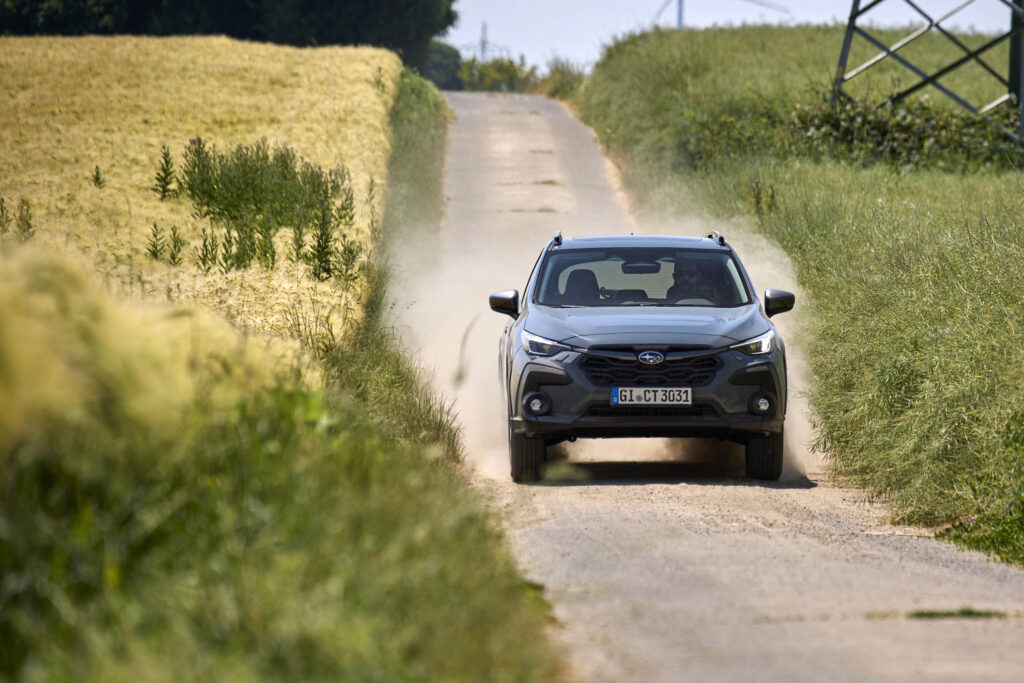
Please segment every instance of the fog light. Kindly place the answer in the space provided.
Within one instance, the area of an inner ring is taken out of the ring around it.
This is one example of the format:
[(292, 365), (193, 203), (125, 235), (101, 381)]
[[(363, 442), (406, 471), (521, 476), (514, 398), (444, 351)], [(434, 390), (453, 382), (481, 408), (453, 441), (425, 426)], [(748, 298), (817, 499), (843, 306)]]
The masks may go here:
[(533, 415), (544, 415), (551, 411), (551, 401), (546, 395), (540, 392), (534, 392), (525, 396), (523, 402), (524, 406), (529, 413)]
[(752, 413), (762, 416), (768, 417), (774, 414), (775, 408), (774, 400), (771, 395), (763, 394), (757, 394), (751, 398), (749, 406)]

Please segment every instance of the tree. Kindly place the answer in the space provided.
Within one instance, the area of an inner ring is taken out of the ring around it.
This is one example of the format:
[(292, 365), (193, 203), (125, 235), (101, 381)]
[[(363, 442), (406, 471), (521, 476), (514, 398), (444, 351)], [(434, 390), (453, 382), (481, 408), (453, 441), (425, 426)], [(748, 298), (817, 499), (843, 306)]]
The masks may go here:
[(217, 0), (31, 0), (0, 0), (0, 34), (61, 34), (65, 35), (127, 33), (156, 35), (221, 33), (238, 38), (269, 41), (301, 46), (338, 44), (349, 45), (375, 45), (395, 50), (409, 66), (422, 68), (426, 62), (430, 40), (453, 25), (457, 16), (452, 7), (454, 0)]
[(429, 44), (426, 61), (421, 75), (435, 84), (441, 90), (463, 90), (463, 85), (458, 75), (463, 62), (458, 50), (452, 46), (439, 40), (434, 39)]
[(363, 44), (385, 47), (396, 51), (408, 66), (421, 67), (426, 63), (428, 48), (431, 38), (446, 31), (458, 18), (452, 7), (453, 0), (264, 0), (262, 31), (267, 40), (294, 45)]

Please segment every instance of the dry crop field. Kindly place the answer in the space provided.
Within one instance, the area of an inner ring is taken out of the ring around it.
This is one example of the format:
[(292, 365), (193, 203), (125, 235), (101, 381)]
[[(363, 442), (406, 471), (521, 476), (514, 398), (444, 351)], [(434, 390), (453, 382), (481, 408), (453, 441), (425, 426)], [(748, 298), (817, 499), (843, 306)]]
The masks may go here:
[[(371, 212), (380, 213), (384, 196), (379, 188), (368, 203), (367, 186), (385, 187), (390, 144), (388, 116), (402, 64), (393, 53), (373, 48), (296, 49), (215, 38), (84, 37), (80, 38), (0, 38), (0, 99), (0, 192), (13, 216), (21, 199), (29, 201), (36, 242), (46, 249), (84, 257), (113, 289), (132, 298), (195, 302), (208, 306), (247, 331), (288, 336), (298, 319), (327, 318), (340, 334), (345, 315), (358, 310), (359, 290), (342, 297), (338, 286), (309, 278), (308, 267), (285, 259), (291, 229), (276, 231), (277, 264), (271, 271), (259, 267), (204, 273), (195, 265), (203, 227), (210, 229), (209, 220), (197, 218), (185, 196), (163, 200), (152, 190), (164, 145), (170, 149), (180, 180), (183, 152), (190, 139), (198, 136), (224, 153), (239, 144), (251, 145), (265, 138), (270, 147), (285, 144), (303, 158), (327, 170), (343, 164), (350, 172), (356, 197), (356, 214), (351, 236), (359, 242), (363, 256), (369, 256)], [(147, 256), (147, 242), (154, 222), (165, 237), (176, 226), (185, 240), (180, 267), (159, 262)]]

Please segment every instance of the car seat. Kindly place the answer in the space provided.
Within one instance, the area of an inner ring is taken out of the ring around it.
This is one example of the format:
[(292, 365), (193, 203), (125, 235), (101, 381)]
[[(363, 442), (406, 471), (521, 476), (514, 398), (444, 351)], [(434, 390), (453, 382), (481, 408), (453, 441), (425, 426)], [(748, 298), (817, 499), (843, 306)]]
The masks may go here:
[(565, 289), (562, 299), (563, 303), (573, 305), (592, 305), (597, 303), (600, 297), (597, 279), (593, 271), (586, 269), (577, 269), (570, 273), (566, 282)]

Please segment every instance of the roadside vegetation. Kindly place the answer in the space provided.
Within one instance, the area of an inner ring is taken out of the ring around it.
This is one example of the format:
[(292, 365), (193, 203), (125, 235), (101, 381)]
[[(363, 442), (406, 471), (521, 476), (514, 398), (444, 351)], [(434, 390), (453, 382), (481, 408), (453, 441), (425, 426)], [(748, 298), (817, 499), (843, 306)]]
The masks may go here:
[[(653, 213), (692, 212), (695, 205), (713, 219), (746, 215), (792, 255), (814, 311), (808, 345), (813, 374), (811, 396), (819, 441), (834, 476), (893, 502), (893, 521), (950, 527), (942, 535), (966, 546), (991, 552), (1006, 560), (1024, 564), (1024, 351), (1018, 342), (1024, 282), (1024, 201), (1019, 182), (1020, 151), (994, 128), (953, 111), (940, 94), (928, 94), (899, 105), (879, 104), (907, 78), (893, 65), (852, 83), (853, 100), (831, 109), (827, 97), (842, 36), (842, 27), (746, 27), (682, 32), (660, 31), (626, 37), (608, 48), (577, 98), (578, 108), (623, 170), (625, 182), (643, 210)], [(1001, 94), (994, 81), (967, 68), (944, 79), (975, 102), (988, 102)], [(911, 45), (909, 57), (932, 66), (952, 56), (947, 42), (928, 38)], [(851, 65), (873, 54), (864, 44), (855, 45)], [(1005, 65), (1006, 51), (995, 51), (989, 62)], [(1016, 115), (1007, 110), (1001, 119), (1015, 129)], [(966, 36), (967, 44), (979, 44), (983, 36)]]
[(522, 92), (539, 94), (558, 99), (567, 99), (574, 95), (583, 82), (585, 75), (582, 67), (567, 59), (556, 56), (550, 58), (543, 69), (527, 64), (523, 56), (516, 60), (504, 56), (488, 59), (480, 59), (473, 57), (464, 60), (456, 47), (435, 39), (429, 46), (428, 59), (422, 74), (440, 89), (497, 92)]
[[(432, 185), (386, 192), (442, 162), (447, 112), (439, 95), (384, 50), (297, 50), (219, 39), (0, 39), (0, 67), (14, 94), (0, 116), (6, 143), (0, 152), (0, 508), (0, 678), (85, 680), (546, 680), (557, 674), (557, 659), (546, 641), (547, 612), (533, 589), (518, 576), (493, 518), (464, 488), (458, 428), (445, 403), (430, 392), (380, 321), (387, 277), (376, 250), (384, 225), (414, 210), (395, 204), (426, 199), (438, 217), (441, 174), (422, 174)], [(317, 266), (344, 267), (344, 241), (360, 245), (350, 283), (335, 270), (320, 278)], [(286, 258), (300, 224), (310, 231), (295, 259)], [(217, 234), (216, 265), (203, 269), (202, 251)], [(260, 260), (270, 243), (283, 258)], [(250, 247), (257, 254), (247, 263), (236, 259)], [(431, 134), (420, 139), (409, 126), (421, 126)]]

